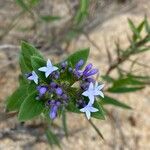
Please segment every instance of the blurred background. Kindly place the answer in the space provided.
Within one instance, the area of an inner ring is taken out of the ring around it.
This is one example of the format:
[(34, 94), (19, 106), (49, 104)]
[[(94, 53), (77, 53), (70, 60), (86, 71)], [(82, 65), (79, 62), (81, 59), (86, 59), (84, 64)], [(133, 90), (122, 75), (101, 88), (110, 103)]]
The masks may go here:
[[(101, 75), (105, 75), (108, 71), (110, 59), (115, 60), (116, 58), (116, 45), (119, 45), (119, 49), (126, 49), (130, 44), (130, 37), (133, 36), (128, 24), (128, 17), (136, 24), (139, 24), (143, 19), (146, 14), (148, 21), (150, 16), (150, 0), (90, 0), (86, 2), (86, 0), (28, 0), (0, 0), (0, 150), (35, 150), (59, 149), (55, 147), (50, 148), (43, 131), (43, 123), (40, 119), (23, 123), (18, 122), (15, 113), (6, 114), (5, 107), (6, 99), (15, 89), (18, 85), (18, 76), (20, 72), (18, 62), (18, 54), (22, 40), (30, 42), (43, 53), (46, 58), (52, 59), (52, 61), (57, 62), (61, 60), (78, 49), (90, 47), (90, 56), (88, 61), (93, 63), (96, 67), (100, 69)], [(61, 141), (62, 149), (67, 150), (100, 150), (149, 150), (150, 148), (150, 111), (149, 107), (150, 99), (150, 88), (147, 84), (144, 89), (136, 92), (130, 93), (114, 94), (114, 97), (118, 98), (133, 108), (132, 110), (126, 110), (109, 106), (107, 107), (113, 119), (99, 120), (93, 119), (93, 121), (101, 131), (105, 139), (104, 142), (97, 134), (86, 120), (85, 117), (74, 114), (67, 114), (67, 121), (69, 132), (69, 139), (65, 138), (60, 126), (59, 128), (60, 121), (57, 119), (53, 128), (60, 140)], [(129, 70), (139, 75), (150, 76), (150, 52), (148, 51), (145, 53), (140, 53), (140, 55), (133, 56), (126, 62), (121, 65), (121, 69), (125, 71)], [(114, 70), (111, 75), (116, 78), (117, 74)], [(133, 60), (139, 60), (135, 63), (133, 64)], [(135, 66), (131, 69), (131, 65)], [(106, 81), (102, 81), (106, 84)]]

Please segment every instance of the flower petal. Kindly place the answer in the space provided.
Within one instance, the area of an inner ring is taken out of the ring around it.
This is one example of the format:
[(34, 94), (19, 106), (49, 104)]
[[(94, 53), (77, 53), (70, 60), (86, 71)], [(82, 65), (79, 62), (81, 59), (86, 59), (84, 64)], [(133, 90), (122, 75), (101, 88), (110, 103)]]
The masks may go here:
[(86, 91), (82, 93), (82, 95), (87, 96), (90, 94), (88, 93), (90, 92)]
[(91, 116), (91, 114), (89, 110), (86, 110), (86, 113), (85, 111), (87, 119), (89, 120)]
[(47, 70), (45, 73), (46, 78), (51, 74), (51, 70)]
[(98, 109), (91, 106), (87, 109), (91, 112), (95, 112), (100, 111)]
[(92, 104), (94, 103), (94, 95), (92, 94), (89, 95), (89, 101), (90, 99), (89, 103)]
[(53, 66), (52, 69), (53, 71), (51, 72), (58, 70), (58, 67)]
[(89, 90), (93, 90), (94, 86), (92, 82), (91, 81), (88, 89)]
[(85, 106), (84, 108), (80, 109), (81, 112), (85, 112)]
[(37, 85), (38, 83), (38, 78), (35, 78), (34, 81)]
[(52, 67), (52, 64), (50, 60), (48, 58), (47, 63), (47, 67)]
[(31, 80), (35, 80), (34, 79), (33, 75), (29, 76), (27, 79)]
[(101, 93), (99, 95), (104, 98), (104, 96), (103, 92), (99, 91)]
[(47, 71), (47, 67), (42, 67), (38, 69), (39, 71), (46, 72)]
[(103, 84), (96, 87), (98, 88), (96, 89), (100, 90), (106, 85)]

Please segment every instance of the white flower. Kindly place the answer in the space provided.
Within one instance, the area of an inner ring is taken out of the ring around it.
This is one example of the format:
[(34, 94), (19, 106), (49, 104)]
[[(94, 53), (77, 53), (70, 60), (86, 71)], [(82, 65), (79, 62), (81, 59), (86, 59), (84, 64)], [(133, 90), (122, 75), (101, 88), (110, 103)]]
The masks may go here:
[(90, 104), (86, 105), (84, 108), (80, 109), (81, 112), (85, 112), (87, 119), (89, 120), (91, 116), (91, 112), (95, 112), (100, 111), (96, 108), (95, 108)]
[(40, 71), (45, 72), (46, 79), (53, 71), (55, 71), (59, 68), (54, 66), (53, 66), (50, 60), (48, 58), (47, 65), (38, 69)]
[(28, 78), (29, 80), (33, 80), (37, 85), (38, 83), (38, 77), (36, 73), (34, 72), (36, 71), (32, 71), (32, 73)]
[(94, 87), (94, 84), (91, 82), (88, 89), (84, 92), (81, 94), (89, 98), (90, 101), (88, 102), (92, 104), (94, 103), (94, 96), (96, 96), (101, 95), (99, 96), (104, 97), (104, 93), (103, 95), (102, 91), (100, 91), (104, 86), (104, 84), (100, 85), (99, 86), (97, 82), (96, 82)]

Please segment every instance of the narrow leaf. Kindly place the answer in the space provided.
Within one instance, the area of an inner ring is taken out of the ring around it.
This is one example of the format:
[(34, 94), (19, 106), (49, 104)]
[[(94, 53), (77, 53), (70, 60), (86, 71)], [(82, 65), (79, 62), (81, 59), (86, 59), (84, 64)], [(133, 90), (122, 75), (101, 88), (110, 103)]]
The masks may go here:
[(106, 96), (102, 99), (100, 101), (102, 105), (107, 105), (108, 104), (116, 106), (127, 109), (133, 109), (131, 107), (126, 104), (119, 101), (111, 97), (104, 95)]
[(150, 26), (146, 16), (145, 17), (145, 29), (148, 34), (150, 33)]
[(108, 89), (108, 92), (115, 93), (123, 93), (134, 92), (140, 90), (141, 90), (145, 87), (144, 86), (140, 86), (138, 87), (112, 87)]
[(94, 129), (100, 137), (104, 140), (104, 138), (102, 134), (98, 128), (96, 126), (90, 119), (89, 122)]
[(16, 0), (16, 3), (24, 10), (28, 11), (29, 9), (25, 2), (23, 1), (25, 0)]
[(84, 22), (86, 18), (88, 15), (89, 0), (80, 0), (79, 8), (78, 9), (74, 19), (75, 25), (79, 25)]
[(141, 39), (140, 33), (139, 33), (138, 29), (137, 29), (132, 21), (133, 20), (128, 19), (128, 23), (133, 33), (133, 39), (135, 42), (138, 38)]
[(48, 141), (51, 146), (54, 145), (56, 145), (61, 148), (59, 141), (56, 135), (49, 129), (47, 129), (46, 132), (46, 136)]
[(66, 137), (68, 137), (68, 131), (67, 126), (66, 113), (65, 108), (62, 112), (62, 121), (63, 127), (65, 134)]
[(41, 19), (46, 22), (53, 22), (61, 19), (62, 18), (58, 16), (54, 16), (46, 15), (45, 16), (41, 16)]

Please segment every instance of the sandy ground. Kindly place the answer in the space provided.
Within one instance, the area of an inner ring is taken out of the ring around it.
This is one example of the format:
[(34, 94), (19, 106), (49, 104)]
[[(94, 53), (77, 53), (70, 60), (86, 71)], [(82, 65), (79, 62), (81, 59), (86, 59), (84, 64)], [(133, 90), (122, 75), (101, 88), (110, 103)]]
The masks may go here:
[[(104, 135), (105, 141), (102, 141), (97, 134), (84, 118), (83, 116), (79, 116), (75, 114), (67, 114), (69, 130), (72, 134), (70, 136), (68, 140), (62, 136), (61, 141), (62, 149), (67, 150), (113, 150), (150, 150), (150, 120), (149, 116), (150, 112), (149, 106), (150, 102), (149, 93), (150, 95), (150, 87), (147, 86), (143, 91), (137, 92), (133, 94), (115, 95), (117, 97), (128, 104), (134, 108), (131, 111), (108, 107), (116, 118), (120, 124), (114, 124), (108, 117), (105, 121), (93, 120), (94, 122), (99, 128)], [(11, 53), (11, 49), (0, 49), (0, 60), (1, 64), (0, 69), (1, 69), (0, 76), (0, 141), (0, 150), (37, 150), (58, 149), (57, 147), (49, 148), (49, 146), (46, 142), (45, 138), (43, 135), (42, 128), (29, 128), (29, 124), (33, 124), (33, 122), (30, 122), (24, 125), (20, 125), (15, 117), (7, 119), (3, 116), (5, 116), (4, 109), (5, 111), (5, 98), (16, 88), (17, 84), (17, 76), (19, 72), (18, 66), (16, 62), (15, 65), (7, 64), (7, 60), (14, 58), (10, 61), (14, 62), (17, 59), (17, 49)], [(131, 34), (129, 30), (127, 22), (127, 18), (130, 18), (137, 23), (140, 22), (145, 14), (150, 18), (150, 13), (149, 9), (150, 5), (150, 0), (138, 0), (138, 6), (132, 10), (122, 14), (114, 16), (114, 17), (104, 22), (101, 27), (98, 28), (90, 34), (90, 38), (100, 47), (97, 49), (83, 36), (79, 39), (72, 42), (71, 46), (69, 48), (70, 53), (74, 50), (79, 48), (88, 47), (91, 49), (89, 61), (94, 63), (96, 67), (100, 68), (102, 74), (105, 72), (108, 66), (107, 64), (105, 41), (113, 54), (114, 42), (120, 36), (120, 41), (123, 47), (125, 47), (128, 45), (127, 34)], [(10, 36), (2, 40), (1, 44), (5, 44), (8, 43), (12, 44), (19, 45), (19, 39), (23, 37), (15, 30), (10, 33)], [(140, 56), (140, 60), (146, 64), (149, 64), (150, 56), (150, 52), (148, 52)], [(6, 25), (9, 18), (4, 20), (5, 13), (3, 8), (0, 12), (3, 15), (0, 15), (0, 24), (3, 20)], [(55, 60), (60, 60), (63, 56), (59, 56), (53, 55), (48, 56)], [(145, 72), (149, 73), (150, 69), (144, 71), (139, 67), (137, 66), (139, 74)], [(13, 10), (14, 5), (8, 7)], [(35, 125), (39, 123), (39, 121), (34, 121)], [(59, 123), (58, 119), (55, 123)], [(39, 136), (39, 140), (37, 140), (37, 136)], [(14, 38), (14, 41), (11, 39)]]

